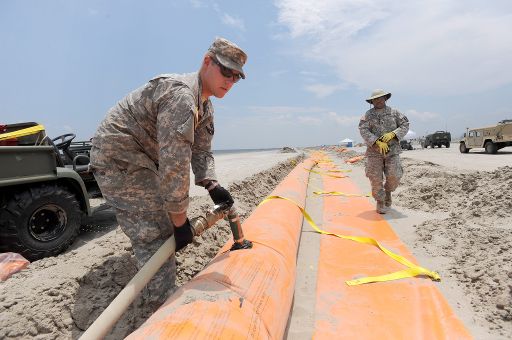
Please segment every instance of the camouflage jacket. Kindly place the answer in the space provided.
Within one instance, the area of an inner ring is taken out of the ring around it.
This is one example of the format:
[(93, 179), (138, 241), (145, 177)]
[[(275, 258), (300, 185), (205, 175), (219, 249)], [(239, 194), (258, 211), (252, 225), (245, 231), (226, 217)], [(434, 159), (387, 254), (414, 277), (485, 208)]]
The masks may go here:
[(374, 142), (384, 134), (390, 132), (395, 132), (396, 137), (388, 143), (390, 150), (386, 155), (390, 155), (399, 154), (401, 151), (399, 140), (405, 136), (409, 129), (409, 122), (406, 116), (396, 109), (385, 106), (384, 110), (379, 111), (374, 108), (367, 111), (362, 117), (359, 123), (359, 129), (362, 137), (367, 145), (367, 155), (375, 154), (379, 154), (378, 148)]
[(213, 107), (209, 99), (203, 102), (201, 98), (202, 88), (198, 72), (187, 74), (166, 74), (155, 77), (147, 83), (129, 94), (110, 109), (93, 138), (92, 143), (104, 154), (112, 158), (128, 162), (135, 165), (153, 170), (160, 177), (160, 192), (164, 210), (177, 213), (186, 211), (189, 203), (190, 169), (192, 165), (196, 184), (205, 179), (216, 179), (211, 144), (214, 132), (213, 115)]

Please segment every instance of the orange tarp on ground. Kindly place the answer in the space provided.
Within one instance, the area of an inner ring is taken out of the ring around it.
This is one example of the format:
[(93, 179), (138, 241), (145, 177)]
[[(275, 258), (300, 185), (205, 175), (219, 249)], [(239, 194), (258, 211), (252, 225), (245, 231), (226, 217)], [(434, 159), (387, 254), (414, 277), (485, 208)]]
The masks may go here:
[(6, 253), (0, 253), (0, 281), (4, 281), (8, 279), (11, 275), (27, 267), (31, 263), (18, 253), (8, 252)]
[[(406, 268), (376, 247), (322, 234), (318, 272), (316, 310), (315, 339), (471, 339), (470, 335), (433, 282), (428, 278), (415, 277), (385, 282), (348, 286), (345, 281), (363, 277), (387, 274)], [(323, 224), (320, 228), (326, 231), (343, 235), (371, 237), (390, 250), (416, 263), (414, 258), (397, 236), (384, 218), (375, 212), (375, 207), (364, 197), (323, 196), (324, 203)], [(357, 193), (361, 192), (349, 178), (337, 178), (323, 176), (324, 190)], [(325, 172), (333, 167), (325, 164), (320, 165)]]
[[(178, 289), (160, 309), (137, 330), (130, 335), (127, 339), (158, 339), (181, 338), (214, 339), (282, 339), (287, 323), (293, 298), (296, 270), (296, 258), (303, 217), (300, 211), (293, 203), (283, 200), (273, 200), (258, 207), (243, 224), (243, 229), (246, 239), (253, 241), (253, 249), (228, 252), (230, 244), (226, 244), (208, 266), (190, 281)], [(288, 197), (304, 207), (309, 171), (315, 161), (307, 160), (295, 168), (271, 194)]]

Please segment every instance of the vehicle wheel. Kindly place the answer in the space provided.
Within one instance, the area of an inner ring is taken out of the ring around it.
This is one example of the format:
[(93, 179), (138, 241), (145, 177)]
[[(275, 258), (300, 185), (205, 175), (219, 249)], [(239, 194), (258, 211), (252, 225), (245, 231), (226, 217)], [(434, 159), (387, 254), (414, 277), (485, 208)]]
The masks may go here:
[(77, 236), (80, 228), (81, 216), (80, 206), (74, 194), (64, 187), (55, 184), (53, 185), (42, 185), (14, 193), (13, 197), (7, 203), (0, 212), (0, 251), (13, 251), (19, 253), (31, 261), (45, 257), (57, 255), (66, 249)]
[(450, 142), (449, 142), (445, 144), (446, 148), (450, 148)]
[(461, 142), (459, 146), (459, 151), (462, 153), (468, 153), (469, 151), (469, 150), (466, 146), (464, 142)]
[(492, 142), (487, 142), (485, 145), (485, 149), (486, 153), (491, 154), (495, 154), (497, 151), (497, 145)]

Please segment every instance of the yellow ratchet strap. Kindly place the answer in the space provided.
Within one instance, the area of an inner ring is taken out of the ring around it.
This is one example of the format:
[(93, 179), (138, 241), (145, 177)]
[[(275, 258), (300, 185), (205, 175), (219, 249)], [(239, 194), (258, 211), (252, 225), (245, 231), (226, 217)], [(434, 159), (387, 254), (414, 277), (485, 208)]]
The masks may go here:
[(323, 173), (312, 170), (305, 168), (304, 169), (310, 172), (324, 176), (327, 176), (337, 178), (345, 178), (349, 176), (341, 176), (325, 173)]
[(379, 276), (365, 277), (357, 279), (346, 281), (347, 285), (351, 286), (375, 282), (382, 282), (395, 280), (405, 278), (414, 277), (420, 275), (424, 275), (429, 277), (435, 281), (440, 281), (440, 277), (438, 273), (414, 264), (402, 256), (394, 253), (381, 245), (374, 239), (368, 237), (356, 236), (347, 236), (333, 233), (322, 230), (317, 226), (307, 212), (294, 201), (290, 199), (282, 196), (274, 195), (264, 199), (259, 205), (263, 204), (273, 199), (284, 199), (296, 205), (301, 211), (305, 218), (315, 231), (321, 234), (330, 235), (349, 240), (355, 241), (361, 243), (373, 245), (377, 247), (394, 260), (408, 267), (408, 269), (403, 270)]
[(0, 141), (19, 137), (27, 136), (44, 130), (45, 129), (43, 125), (40, 124), (35, 126), (7, 133), (1, 134), (0, 135)]

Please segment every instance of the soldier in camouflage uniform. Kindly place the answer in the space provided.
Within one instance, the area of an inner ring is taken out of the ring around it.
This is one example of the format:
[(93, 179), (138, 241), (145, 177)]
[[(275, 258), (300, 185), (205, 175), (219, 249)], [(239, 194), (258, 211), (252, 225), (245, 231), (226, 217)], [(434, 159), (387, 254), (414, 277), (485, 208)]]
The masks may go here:
[[(92, 140), (91, 166), (104, 198), (115, 209), (118, 222), (123, 231), (130, 239), (138, 266), (142, 267), (163, 243), (174, 233), (177, 251), (192, 242), (192, 230), (187, 215), (189, 200), (190, 166), (194, 174), (196, 184), (206, 188), (215, 204), (224, 203), (233, 204), (233, 199), (227, 190), (218, 184), (215, 172), (211, 146), (214, 130), (213, 107), (209, 97), (222, 98), (238, 80), (246, 78), (242, 68), (248, 57), (237, 45), (223, 38), (217, 38), (205, 54), (199, 72), (187, 74), (163, 74), (152, 79), (146, 84), (130, 93), (109, 110)], [(145, 301), (157, 307), (175, 290), (176, 267), (174, 254), (168, 262), (162, 267), (144, 290)]]
[(399, 140), (405, 136), (409, 129), (409, 122), (406, 116), (396, 109), (386, 106), (386, 101), (391, 97), (391, 93), (376, 89), (366, 101), (374, 106), (364, 114), (359, 123), (359, 127), (360, 133), (367, 145), (366, 156), (366, 175), (370, 181), (372, 189), (372, 195), (377, 203), (377, 213), (385, 214), (392, 203), (391, 194), (398, 186), (403, 173), (399, 155), (401, 151)]

